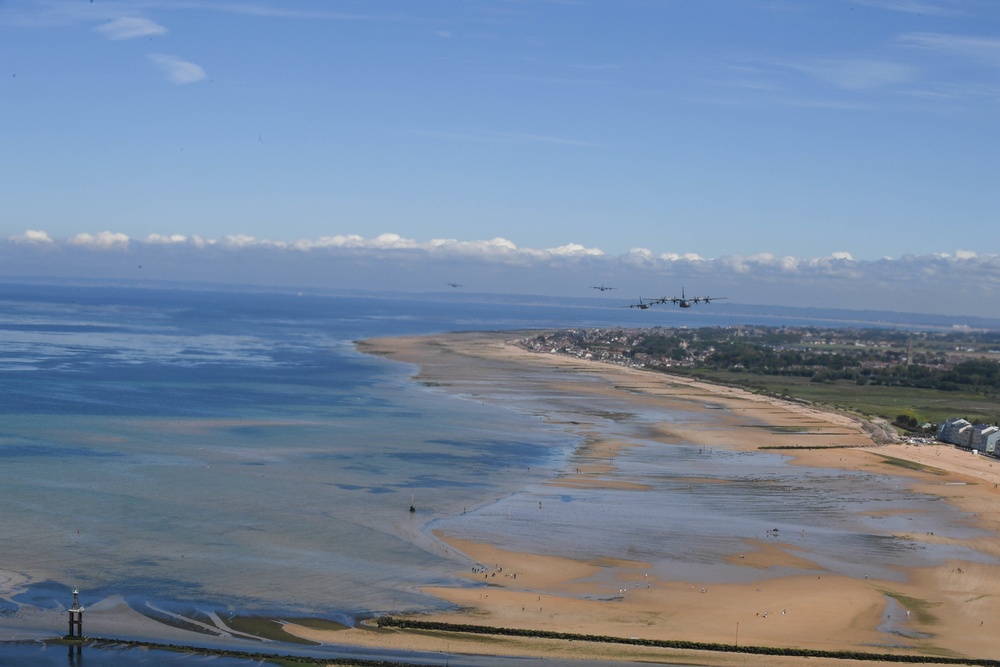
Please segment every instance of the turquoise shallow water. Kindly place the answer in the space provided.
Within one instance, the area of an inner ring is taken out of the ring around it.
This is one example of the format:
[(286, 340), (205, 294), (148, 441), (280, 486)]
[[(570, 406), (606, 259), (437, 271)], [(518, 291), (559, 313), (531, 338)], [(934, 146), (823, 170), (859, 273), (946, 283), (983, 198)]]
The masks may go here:
[[(685, 421), (686, 413), (606, 401), (596, 406), (580, 392), (552, 389), (544, 372), (500, 365), (488, 368), (487, 377), (461, 377), (446, 389), (415, 383), (411, 366), (358, 353), (352, 342), (360, 338), (448, 331), (636, 324), (634, 311), (607, 308), (449, 300), (138, 289), (0, 286), (0, 536), (0, 628), (33, 637), (64, 633), (63, 609), (78, 586), (83, 604), (97, 610), (120, 595), (133, 610), (160, 620), (236, 615), (319, 616), (348, 623), (370, 614), (437, 607), (441, 603), (419, 592), (422, 585), (457, 583), (453, 573), (473, 564), (437, 542), (432, 530), (517, 549), (589, 559), (612, 557), (647, 562), (663, 578), (710, 582), (757, 576), (724, 562), (749, 539), (780, 539), (808, 551), (828, 571), (892, 578), (896, 565), (920, 565), (954, 557), (980, 558), (962, 548), (935, 546), (889, 537), (895, 531), (913, 529), (960, 538), (974, 535), (956, 511), (885, 476), (787, 466), (782, 456), (659, 444), (646, 437), (650, 425)], [(646, 491), (569, 489), (544, 482), (577, 464), (574, 452), (595, 432), (632, 443), (615, 461), (618, 475), (645, 487)], [(35, 609), (39, 621), (17, 625)]]

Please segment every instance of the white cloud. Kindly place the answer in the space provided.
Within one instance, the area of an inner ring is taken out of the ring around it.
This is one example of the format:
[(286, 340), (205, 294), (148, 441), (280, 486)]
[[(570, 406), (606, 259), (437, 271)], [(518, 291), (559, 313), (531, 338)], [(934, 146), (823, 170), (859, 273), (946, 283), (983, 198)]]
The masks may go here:
[(538, 256), (542, 252), (529, 249), (521, 249), (509, 240), (498, 236), (489, 240), (477, 241), (461, 241), (454, 239), (434, 239), (424, 247), (438, 254), (449, 254), (471, 256), (502, 258), (509, 258), (525, 254)]
[[(455, 239), (437, 238), (423, 243), (392, 233), (384, 233), (370, 239), (357, 235), (339, 235), (314, 239), (300, 239), (288, 246), (303, 251), (344, 249), (371, 250), (409, 250), (433, 253), (437, 255), (472, 256), (499, 259), (509, 259), (513, 257), (599, 257), (605, 254), (602, 250), (572, 243), (554, 248), (544, 249), (520, 248), (510, 240), (500, 237), (487, 240), (463, 241)], [(279, 244), (279, 242), (259, 241), (250, 237), (241, 237), (241, 245)]]
[(108, 249), (124, 249), (128, 248), (130, 240), (128, 236), (122, 233), (115, 233), (108, 231), (104, 231), (94, 235), (87, 233), (80, 233), (73, 237), (69, 242), (73, 245), (103, 250)]
[(53, 244), (54, 242), (46, 232), (38, 230), (26, 230), (24, 234), (9, 237), (9, 240), (15, 243), (46, 244)]
[(783, 256), (777, 260), (779, 268), (787, 272), (792, 272), (797, 270), (801, 263), (801, 259), (796, 257), (788, 256)]
[(656, 262), (656, 257), (651, 249), (639, 247), (635, 247), (630, 249), (628, 253), (624, 256), (623, 261), (628, 265), (635, 267), (649, 266)]
[(384, 233), (374, 239), (370, 247), (386, 249), (418, 248), (417, 242), (409, 239), (405, 239), (397, 234), (391, 233)]
[(185, 61), (176, 56), (161, 54), (151, 54), (147, 57), (164, 73), (169, 81), (179, 85), (188, 84), (200, 81), (207, 77), (206, 72), (196, 64)]
[[(301, 239), (290, 244), (289, 247), (304, 251), (345, 248), (350, 249), (412, 249), (420, 247), (416, 241), (410, 240), (393, 233), (384, 233), (372, 239), (367, 239), (359, 235), (337, 235), (312, 239)], [(263, 241), (257, 243), (272, 244), (276, 242)]]
[(772, 253), (763, 252), (745, 256), (736, 254), (713, 260), (703, 260), (713, 265), (727, 268), (738, 274), (750, 274), (761, 271), (777, 270), (785, 274), (798, 274), (802, 275), (815, 274), (821, 272), (828, 275), (838, 274), (842, 275), (852, 270), (854, 261), (851, 254), (847, 252), (833, 252), (829, 256), (816, 258), (803, 258), (791, 256), (779, 256)]
[(572, 243), (566, 245), (560, 246), (556, 248), (548, 249), (547, 253), (558, 256), (603, 256), (604, 252), (596, 248), (587, 248), (579, 244)]
[(145, 240), (146, 243), (167, 245), (176, 244), (181, 244), (187, 242), (187, 237), (179, 234), (167, 235), (155, 234), (155, 233), (147, 236)]
[(148, 19), (135, 17), (120, 17), (100, 26), (94, 29), (110, 40), (124, 40), (148, 36), (159, 35), (168, 33), (166, 28)]
[(724, 268), (727, 268), (737, 274), (742, 274), (749, 273), (751, 267), (747, 259), (739, 255), (733, 255), (728, 257), (722, 258), (721, 262)]
[(696, 253), (685, 253), (681, 254), (675, 253), (662, 253), (659, 257), (663, 260), (672, 262), (683, 261), (696, 262), (704, 260), (705, 259)]
[(855, 91), (871, 90), (909, 81), (914, 77), (913, 68), (889, 61), (863, 58), (827, 58), (797, 63), (787, 63), (788, 67), (810, 75), (838, 88)]
[(336, 235), (329, 237), (323, 237), (314, 240), (308, 239), (303, 239), (295, 242), (293, 246), (300, 250), (307, 251), (315, 249), (328, 248), (362, 248), (365, 244), (365, 238), (359, 235)]
[[(289, 248), (295, 248), (294, 244), (283, 241), (260, 240), (252, 236), (246, 235), (239, 234), (235, 235), (225, 235), (218, 243), (218, 244), (229, 249), (236, 249), (256, 247)], [(215, 242), (209, 242), (214, 244)]]

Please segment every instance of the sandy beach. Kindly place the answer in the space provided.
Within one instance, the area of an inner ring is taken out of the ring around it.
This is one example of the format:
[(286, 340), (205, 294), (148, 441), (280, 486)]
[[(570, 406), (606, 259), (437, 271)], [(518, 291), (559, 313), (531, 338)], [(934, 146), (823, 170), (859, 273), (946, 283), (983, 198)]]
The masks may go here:
[[(737, 390), (646, 371), (555, 355), (528, 352), (510, 343), (517, 334), (500, 334), (460, 334), (364, 341), (359, 350), (419, 366), (418, 381), (446, 387), (489, 378), (494, 369), (546, 369), (551, 388), (601, 397), (624, 397), (636, 405), (674, 405), (696, 416), (682, 425), (657, 428), (652, 436), (659, 441), (756, 451), (774, 442), (774, 428), (786, 430), (782, 453), (794, 457), (790, 464), (893, 475), (903, 484), (960, 508), (965, 522), (982, 530), (966, 545), (987, 556), (982, 562), (949, 561), (922, 568), (909, 568), (893, 581), (842, 576), (827, 571), (811, 553), (778, 540), (760, 541), (728, 557), (733, 564), (762, 573), (792, 567), (799, 574), (749, 582), (716, 583), (707, 588), (697, 582), (661, 580), (648, 574), (648, 564), (623, 558), (583, 563), (553, 554), (505, 551), (502, 534), (489, 542), (472, 542), (441, 532), (438, 538), (473, 561), (490, 565), (487, 572), (461, 572), (470, 585), (425, 590), (457, 606), (459, 610), (421, 615), (419, 619), (588, 634), (832, 650), (854, 650), (955, 657), (994, 658), (1000, 643), (991, 627), (1000, 613), (1000, 461), (942, 445), (874, 445), (855, 418)], [(797, 665), (802, 659), (629, 648), (576, 642), (487, 638), (361, 627), (332, 632), (289, 625), (285, 631), (320, 642), (406, 647), (443, 652), (671, 660), (692, 664)], [(629, 444), (591, 439), (581, 457), (590, 462), (551, 480), (550, 484), (601, 489), (629, 482), (615, 479), (615, 452)], [(900, 536), (928, 543), (946, 538), (916, 532)], [(618, 582), (617, 594), (609, 594), (609, 582)], [(810, 658), (811, 665), (827, 661)]]

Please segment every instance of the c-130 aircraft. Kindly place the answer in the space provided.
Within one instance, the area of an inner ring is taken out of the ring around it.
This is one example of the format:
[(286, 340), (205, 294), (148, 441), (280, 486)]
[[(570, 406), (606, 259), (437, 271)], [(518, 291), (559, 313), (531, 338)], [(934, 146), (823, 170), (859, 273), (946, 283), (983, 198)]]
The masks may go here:
[(629, 305), (630, 308), (648, 309), (652, 305), (670, 303), (678, 306), (681, 308), (690, 308), (692, 305), (700, 303), (709, 303), (715, 300), (725, 299), (727, 297), (712, 297), (708, 296), (686, 297), (683, 285), (682, 288), (682, 297), (663, 297), (644, 301), (641, 297), (639, 303)]

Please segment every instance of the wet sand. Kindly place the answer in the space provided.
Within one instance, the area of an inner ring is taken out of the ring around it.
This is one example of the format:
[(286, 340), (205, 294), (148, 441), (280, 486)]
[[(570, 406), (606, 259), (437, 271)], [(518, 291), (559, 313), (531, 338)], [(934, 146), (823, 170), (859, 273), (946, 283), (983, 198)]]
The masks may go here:
[[(784, 432), (792, 464), (897, 475), (901, 483), (961, 508), (965, 522), (983, 531), (963, 544), (991, 557), (990, 562), (950, 561), (904, 571), (892, 582), (827, 573), (808, 553), (778, 541), (759, 542), (730, 558), (735, 565), (769, 573), (792, 566), (799, 574), (746, 583), (715, 583), (707, 587), (696, 582), (659, 580), (649, 575), (646, 563), (627, 560), (580, 562), (561, 557), (503, 550), (503, 535), (480, 544), (440, 532), (437, 537), (475, 562), (488, 564), (496, 574), (482, 587), (482, 573), (462, 572), (471, 585), (425, 591), (460, 607), (457, 611), (420, 615), (420, 619), (587, 634), (833, 650), (853, 650), (983, 658), (995, 657), (999, 643), (990, 628), (1000, 609), (1000, 461), (945, 446), (875, 445), (857, 420), (849, 416), (673, 376), (556, 355), (531, 353), (508, 343), (517, 335), (511, 334), (459, 334), (364, 341), (361, 350), (419, 366), (418, 381), (448, 387), (489, 380), (491, 371), (543, 373), (549, 388), (600, 397), (626, 398), (635, 405), (677, 406), (694, 417), (653, 434), (659, 441), (754, 451), (774, 443), (774, 432)], [(547, 640), (498, 639), (360, 627), (334, 632), (288, 625), (285, 631), (317, 641), (449, 652), (672, 660), (693, 664), (794, 665), (805, 659), (641, 649)], [(629, 482), (615, 478), (614, 454), (628, 443), (594, 440), (587, 441), (588, 463), (549, 483), (608, 490)], [(931, 534), (902, 535), (925, 543), (944, 539)], [(608, 596), (608, 580), (620, 582), (618, 594)]]

